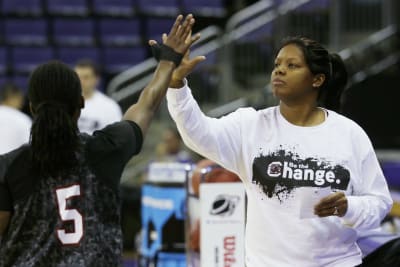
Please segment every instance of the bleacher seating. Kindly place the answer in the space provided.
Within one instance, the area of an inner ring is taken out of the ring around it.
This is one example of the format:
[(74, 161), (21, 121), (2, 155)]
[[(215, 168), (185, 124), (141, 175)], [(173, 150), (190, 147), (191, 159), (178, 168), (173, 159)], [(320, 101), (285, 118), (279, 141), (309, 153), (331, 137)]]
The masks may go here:
[(99, 25), (99, 38), (102, 45), (107, 46), (116, 46), (133, 45), (141, 43), (140, 22), (138, 19), (113, 19), (104, 19), (100, 20)]
[(136, 6), (135, 0), (111, 0), (113, 1), (107, 0), (93, 0), (93, 13), (97, 15), (112, 16), (127, 16), (129, 17), (134, 15), (135, 13), (135, 4)]
[(224, 3), (224, 0), (182, 0), (182, 8), (184, 13), (192, 13), (198, 15), (196, 16), (215, 17), (222, 17), (226, 15), (226, 11)]
[(29, 75), (14, 75), (10, 80), (11, 82), (21, 89), (26, 93), (28, 88)]
[(72, 66), (76, 64), (78, 60), (85, 59), (89, 59), (98, 64), (100, 63), (100, 53), (98, 48), (88, 47), (61, 47), (56, 50), (56, 58), (59, 60)]
[(169, 33), (169, 30), (174, 21), (173, 19), (163, 18), (158, 18), (148, 17), (145, 23), (145, 28), (144, 26), (145, 32), (144, 34), (146, 39), (154, 39), (158, 41), (162, 41), (161, 40), (162, 33)]
[(5, 21), (4, 26), (4, 33), (5, 39), (8, 45), (46, 45), (48, 42), (47, 25), (47, 21), (44, 19), (36, 19), (10, 19)]
[(38, 65), (44, 62), (51, 60), (55, 58), (54, 52), (52, 47), (15, 47), (11, 49), (11, 65), (14, 70), (14, 72), (19, 73), (24, 73), (26, 74), (30, 72)]
[(130, 48), (125, 47), (121, 48), (111, 47), (107, 47), (103, 48), (103, 56), (102, 60), (104, 69), (106, 72), (115, 74), (119, 72), (123, 71), (137, 64), (145, 59), (147, 55), (146, 50), (143, 46), (139, 46), (135, 47), (128, 47)]
[(0, 47), (0, 75), (4, 75), (8, 68), (7, 51), (5, 47)]
[(140, 12), (151, 15), (159, 15), (172, 16), (176, 16), (178, 13), (180, 8), (179, 7), (179, 0), (138, 0), (138, 8)]
[(89, 19), (56, 19), (53, 23), (53, 35), (54, 41), (57, 45), (61, 45), (66, 46), (66, 45), (77, 46), (81, 45), (92, 46), (95, 44), (94, 33), (94, 22)]
[(43, 10), (42, 1), (40, 0), (3, 0), (2, 2), (1, 9), (3, 14), (6, 15), (14, 14), (19, 15), (28, 15), (37, 16), (43, 14)]
[(58, 59), (73, 66), (80, 58), (88, 58), (93, 60), (103, 67), (103, 75), (108, 79), (119, 72), (131, 67), (149, 57), (149, 50), (146, 44), (148, 39), (155, 39), (161, 42), (161, 33), (168, 33), (176, 15), (181, 12), (195, 11), (205, 5), (206, 10), (223, 8), (222, 0), (197, 1), (169, 0), (11, 0), (0, 0), (0, 12), (2, 16), (0, 20), (0, 83), (7, 80), (16, 81), (22, 85), (26, 83), (29, 74), (36, 65), (51, 59)]
[(79, 15), (83, 16), (88, 14), (89, 12), (88, 4), (86, 0), (47, 0), (46, 4), (48, 13), (52, 15)]

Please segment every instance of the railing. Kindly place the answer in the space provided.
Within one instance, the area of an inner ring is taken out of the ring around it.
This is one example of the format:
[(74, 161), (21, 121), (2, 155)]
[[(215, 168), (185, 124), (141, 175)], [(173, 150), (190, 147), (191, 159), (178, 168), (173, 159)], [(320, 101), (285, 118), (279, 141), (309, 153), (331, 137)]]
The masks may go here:
[(226, 46), (223, 50), (225, 65), (223, 81), (221, 88), (222, 102), (229, 101), (232, 94), (232, 88), (249, 90), (263, 88), (268, 81), (268, 75), (272, 69), (272, 64), (275, 52), (280, 40), (286, 36), (295, 36), (302, 35), (317, 40), (332, 50), (338, 51), (363, 39), (370, 34), (394, 23), (394, 1), (390, 0), (344, 0), (321, 0), (315, 1), (300, 0), (296, 1), (286, 0), (279, 3), (276, 8), (269, 10), (238, 23), (234, 15), (228, 23), (224, 42)]
[[(398, 38), (395, 27), (390, 26), (372, 35), (371, 34), (387, 26), (389, 22), (393, 20), (393, 12), (397, 12), (393, 7), (394, 0), (370, 0), (366, 1), (348, 0), (325, 0), (321, 1), (303, 0), (260, 1), (233, 16), (228, 22), (224, 35), (218, 27), (209, 27), (202, 32), (203, 41), (192, 50), (192, 56), (199, 55), (207, 55), (207, 61), (198, 66), (193, 74), (189, 78), (193, 93), (200, 104), (212, 104), (205, 109), (209, 115), (218, 117), (234, 110), (241, 106), (250, 105), (261, 107), (274, 104), (268, 88), (268, 81), (274, 57), (274, 52), (278, 45), (278, 41), (288, 35), (305, 35), (320, 41), (331, 50), (339, 51), (349, 69), (350, 75), (350, 83), (358, 83), (370, 75), (381, 71), (399, 60), (399, 53)], [(108, 87), (108, 93), (125, 108), (135, 101), (141, 91), (151, 78), (156, 63), (153, 59), (149, 59), (114, 78)], [(136, 175), (145, 164), (144, 160), (139, 164), (131, 164), (136, 171), (131, 170), (124, 176), (124, 180)], [(368, 18), (353, 19), (364, 11), (368, 14)], [(372, 21), (364, 25), (360, 22), (368, 19)], [(162, 106), (162, 113), (167, 113)], [(209, 110), (210, 106), (214, 108)]]
[[(121, 104), (122, 107), (125, 108), (135, 101), (138, 97), (141, 91), (151, 79), (157, 63), (152, 57), (120, 74), (111, 80), (107, 88), (107, 93), (114, 99)], [(216, 39), (221, 35), (221, 30), (215, 26), (211, 26), (201, 31), (201, 39), (192, 52), (193, 55), (202, 54), (206, 55), (212, 51), (216, 45)], [(207, 59), (203, 64), (204, 65), (207, 63)]]
[(391, 25), (369, 36), (362, 41), (339, 52), (339, 54), (346, 64), (350, 76), (349, 83), (349, 87), (356, 83), (362, 82), (368, 76), (377, 74), (392, 66), (397, 63), (400, 58), (400, 39), (399, 30), (395, 25)]
[[(204, 54), (209, 58), (192, 74), (191, 82), (195, 96), (202, 103), (224, 103), (238, 98), (244, 89), (250, 90), (263, 88), (267, 82), (268, 74), (271, 70), (275, 50), (282, 37), (289, 35), (305, 35), (319, 41), (335, 50), (339, 50), (362, 39), (367, 35), (388, 25), (394, 20), (396, 13), (393, 0), (262, 0), (244, 9), (231, 17), (226, 25), (226, 34), (222, 35), (220, 29), (212, 26), (202, 31), (202, 43), (192, 50), (193, 55)], [(107, 92), (125, 108), (136, 100), (140, 92), (149, 81), (156, 66), (155, 60), (150, 59), (115, 77), (108, 86)]]

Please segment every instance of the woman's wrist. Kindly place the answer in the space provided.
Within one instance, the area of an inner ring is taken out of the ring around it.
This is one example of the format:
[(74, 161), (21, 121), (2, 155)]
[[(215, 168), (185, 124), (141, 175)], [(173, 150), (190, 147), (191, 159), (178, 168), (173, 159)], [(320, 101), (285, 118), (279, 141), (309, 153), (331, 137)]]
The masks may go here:
[(169, 85), (170, 88), (178, 89), (183, 87), (184, 85), (184, 79), (174, 78), (172, 78)]

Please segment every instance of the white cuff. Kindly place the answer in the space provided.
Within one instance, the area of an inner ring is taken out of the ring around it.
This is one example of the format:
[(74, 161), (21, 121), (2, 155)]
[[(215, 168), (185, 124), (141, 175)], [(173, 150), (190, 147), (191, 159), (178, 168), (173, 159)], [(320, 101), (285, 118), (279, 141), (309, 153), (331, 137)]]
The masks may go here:
[(182, 103), (184, 99), (185, 99), (189, 96), (190, 92), (190, 87), (189, 89), (188, 84), (186, 78), (182, 81), (184, 82), (184, 86), (180, 88), (168, 88), (166, 96), (167, 97), (167, 101), (174, 105)]
[(357, 215), (357, 210), (359, 210), (360, 202), (361, 201), (360, 197), (354, 196), (347, 196), (348, 206), (346, 214), (342, 217), (340, 218), (342, 219), (344, 224), (351, 226), (353, 226), (356, 222), (358, 216)]

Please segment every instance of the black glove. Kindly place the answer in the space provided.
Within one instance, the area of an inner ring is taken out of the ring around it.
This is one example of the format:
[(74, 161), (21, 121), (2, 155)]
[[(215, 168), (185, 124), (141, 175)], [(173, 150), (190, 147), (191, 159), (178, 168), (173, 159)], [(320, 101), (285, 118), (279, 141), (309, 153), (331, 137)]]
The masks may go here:
[(183, 55), (174, 51), (172, 48), (166, 45), (162, 44), (161, 45), (157, 43), (151, 46), (151, 50), (154, 58), (158, 61), (163, 60), (171, 61), (174, 62), (176, 66), (179, 66), (183, 57)]

